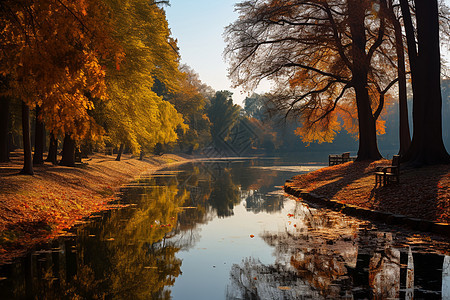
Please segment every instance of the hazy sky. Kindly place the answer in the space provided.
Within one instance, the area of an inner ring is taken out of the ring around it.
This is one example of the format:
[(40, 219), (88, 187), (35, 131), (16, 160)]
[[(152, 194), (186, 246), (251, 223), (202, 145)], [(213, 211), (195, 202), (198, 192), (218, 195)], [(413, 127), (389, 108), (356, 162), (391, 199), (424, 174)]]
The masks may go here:
[(171, 6), (166, 8), (167, 16), (173, 37), (177, 39), (181, 54), (182, 62), (190, 66), (199, 74), (202, 81), (216, 90), (230, 90), (234, 93), (233, 96), (234, 102), (240, 104), (246, 95), (237, 90), (231, 89), (231, 83), (227, 76), (227, 64), (225, 64), (223, 57), (223, 52), (225, 45), (223, 38), (224, 27), (228, 25), (237, 19), (237, 15), (234, 11), (234, 4), (237, 0), (170, 0)]

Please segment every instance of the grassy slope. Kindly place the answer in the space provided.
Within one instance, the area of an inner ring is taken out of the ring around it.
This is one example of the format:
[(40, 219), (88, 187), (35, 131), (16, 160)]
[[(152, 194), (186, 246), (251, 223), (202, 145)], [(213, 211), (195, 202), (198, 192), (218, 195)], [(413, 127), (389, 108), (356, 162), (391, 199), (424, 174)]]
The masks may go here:
[(80, 219), (88, 216), (94, 212), (109, 208), (107, 203), (114, 198), (115, 193), (121, 185), (129, 181), (143, 172), (153, 171), (170, 163), (183, 162), (188, 159), (174, 155), (154, 156), (141, 161), (125, 155), (120, 162), (115, 161), (113, 156), (96, 154), (91, 159), (83, 160), (83, 164), (73, 168), (52, 165), (47, 163), (42, 166), (35, 166), (35, 176), (17, 175), (21, 169), (21, 158), (19, 154), (12, 157), (12, 162), (7, 164), (0, 164), (0, 262), (13, 258), (35, 244), (61, 234), (63, 229), (71, 227)]
[(393, 184), (383, 187), (374, 188), (375, 178), (373, 173), (376, 166), (389, 165), (389, 161), (381, 160), (372, 163), (364, 162), (353, 162), (321, 169), (314, 172), (294, 177), (292, 185), (327, 198), (337, 200), (341, 202), (367, 208), (380, 210), (435, 221), (450, 223), (450, 165), (441, 165), (415, 169), (401, 170), (400, 185)]

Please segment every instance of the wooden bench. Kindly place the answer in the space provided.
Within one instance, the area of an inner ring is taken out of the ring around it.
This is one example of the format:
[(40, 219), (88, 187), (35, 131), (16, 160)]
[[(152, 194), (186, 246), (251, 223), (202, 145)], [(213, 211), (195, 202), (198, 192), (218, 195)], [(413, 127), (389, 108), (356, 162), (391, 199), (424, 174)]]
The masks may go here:
[(399, 183), (400, 163), (400, 156), (398, 155), (394, 155), (393, 157), (391, 166), (380, 166), (376, 168), (375, 175), (375, 186), (381, 185), (386, 185), (390, 183)]
[(352, 161), (356, 158), (354, 157), (350, 157), (350, 152), (346, 152), (339, 155), (333, 154), (331, 154), (329, 156), (329, 166), (337, 165), (351, 161)]

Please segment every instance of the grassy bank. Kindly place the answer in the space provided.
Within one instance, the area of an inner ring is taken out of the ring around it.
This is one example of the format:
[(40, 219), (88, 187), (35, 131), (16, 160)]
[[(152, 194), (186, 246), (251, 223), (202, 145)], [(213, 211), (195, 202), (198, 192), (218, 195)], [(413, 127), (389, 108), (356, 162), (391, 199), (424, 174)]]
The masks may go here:
[(115, 157), (97, 154), (86, 160), (81, 164), (73, 168), (52, 165), (47, 163), (41, 166), (35, 166), (35, 176), (19, 175), (22, 159), (19, 153), (14, 153), (10, 163), (0, 164), (0, 263), (17, 256), (36, 244), (55, 237), (62, 233), (64, 229), (71, 227), (79, 220), (97, 211), (108, 209), (108, 202), (113, 199), (119, 187), (143, 172), (151, 172), (169, 164), (185, 162), (190, 158), (170, 154), (161, 156), (152, 156), (141, 161), (125, 154), (120, 161), (114, 161)]
[(450, 223), (450, 165), (443, 165), (433, 166), (416, 169), (409, 169), (401, 170), (400, 177), (400, 184), (394, 184), (382, 187), (375, 187), (375, 178), (373, 173), (376, 166), (389, 165), (391, 161), (381, 160), (374, 162), (352, 162), (325, 168), (303, 175), (295, 176), (292, 183), (287, 184), (293, 187), (300, 188), (306, 192), (314, 193), (329, 200), (333, 199), (345, 204), (350, 204), (365, 208), (389, 212), (432, 221)]

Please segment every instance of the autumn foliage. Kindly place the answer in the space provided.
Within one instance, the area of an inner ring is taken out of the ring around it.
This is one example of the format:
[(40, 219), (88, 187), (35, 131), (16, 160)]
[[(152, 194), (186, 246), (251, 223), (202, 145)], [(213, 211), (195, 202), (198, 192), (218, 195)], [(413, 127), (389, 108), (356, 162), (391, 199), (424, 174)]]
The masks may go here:
[[(102, 1), (87, 0), (77, 1), (58, 0), (14, 1), (7, 0), (0, 3), (1, 44), (0, 63), (0, 93), (2, 105), (8, 108), (11, 101), (22, 101), (32, 112), (36, 108), (36, 117), (55, 138), (65, 137), (65, 141), (72, 143), (67, 151), (74, 152), (74, 147), (93, 144), (97, 149), (103, 146), (125, 149), (136, 154), (153, 151), (156, 144), (176, 143), (179, 137), (184, 134), (191, 124), (192, 114), (203, 115), (205, 97), (198, 87), (189, 82), (186, 74), (179, 64), (179, 55), (176, 41), (171, 35), (164, 9), (164, 2), (135, 0), (123, 1), (106, 0)], [(175, 96), (166, 97), (155, 90), (155, 82), (163, 85), (167, 93)], [(191, 98), (195, 104), (192, 109), (184, 109)], [(10, 130), (3, 125), (1, 132)], [(25, 108), (23, 116), (30, 115)], [(30, 121), (22, 118), (24, 124)], [(74, 163), (69, 157), (68, 164)], [(25, 155), (25, 161), (30, 158)]]

